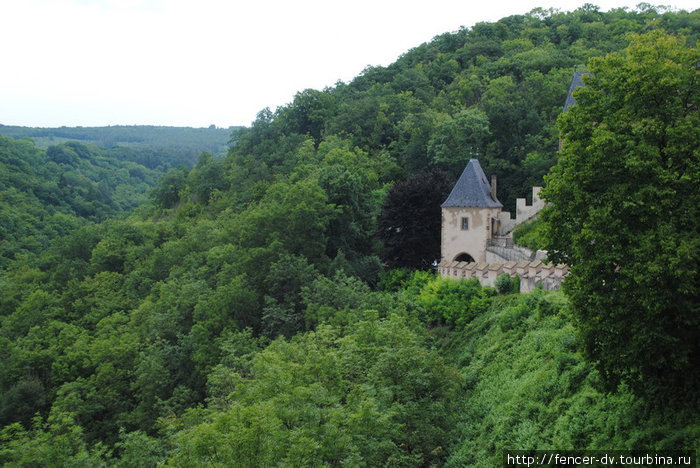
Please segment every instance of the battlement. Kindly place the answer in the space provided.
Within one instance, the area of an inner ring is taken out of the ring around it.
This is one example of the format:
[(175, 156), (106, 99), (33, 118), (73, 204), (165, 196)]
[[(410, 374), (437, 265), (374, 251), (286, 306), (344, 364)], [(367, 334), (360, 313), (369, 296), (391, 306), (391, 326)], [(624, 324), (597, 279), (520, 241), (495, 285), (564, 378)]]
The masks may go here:
[(443, 278), (462, 279), (476, 278), (482, 286), (495, 286), (497, 278), (506, 273), (512, 277), (516, 276), (520, 277), (520, 292), (525, 293), (536, 289), (539, 285), (546, 290), (553, 290), (558, 289), (569, 271), (568, 266), (563, 264), (557, 265), (544, 263), (539, 260), (530, 261), (498, 263), (472, 262), (472, 263), (454, 261), (450, 262), (444, 261), (438, 265), (438, 270)]
[(515, 218), (511, 218), (511, 213), (502, 211), (498, 214), (499, 226), (498, 235), (503, 236), (509, 234), (516, 226), (525, 222), (533, 218), (540, 211), (544, 208), (545, 202), (538, 197), (542, 187), (532, 187), (532, 204), (527, 204), (526, 198), (516, 198), (516, 209)]

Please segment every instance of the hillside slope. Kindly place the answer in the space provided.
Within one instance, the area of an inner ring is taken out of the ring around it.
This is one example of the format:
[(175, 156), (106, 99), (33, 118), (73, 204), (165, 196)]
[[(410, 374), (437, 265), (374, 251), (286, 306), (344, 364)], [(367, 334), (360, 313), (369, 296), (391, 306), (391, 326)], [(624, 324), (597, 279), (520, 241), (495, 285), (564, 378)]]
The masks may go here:
[(120, 160), (105, 154), (102, 150), (77, 143), (68, 143), (51, 147), (47, 150), (39, 149), (30, 141), (0, 137), (0, 268), (7, 265), (14, 259), (25, 254), (36, 254), (48, 247), (53, 239), (65, 236), (78, 227), (88, 222), (99, 222), (126, 212), (147, 201), (148, 191), (155, 185), (160, 173), (133, 162)]
[[(156, 182), (152, 205), (124, 216), (132, 202), (116, 187), (143, 187), (150, 172), (127, 165), (110, 165), (126, 184), (101, 184), (102, 156), (87, 156), (86, 176), (79, 176), (81, 144), (63, 144), (43, 152), (27, 141), (0, 140), (20, 156), (9, 159), (2, 173), (8, 226), (21, 226), (0, 275), (0, 465), (40, 465), (49, 460), (59, 466), (202, 466), (211, 465), (366, 466), (494, 465), (503, 448), (697, 448), (698, 434), (697, 408), (680, 407), (671, 412), (633, 396), (622, 386), (614, 396), (597, 391), (597, 376), (581, 357), (566, 302), (559, 293), (506, 296), (472, 282), (443, 281), (427, 272), (385, 269), (376, 221), (391, 188), (427, 169), (440, 169), (452, 176), (477, 154), (487, 170), (499, 175), (505, 204), (543, 176), (555, 160), (559, 141), (554, 125), (575, 64), (627, 45), (628, 33), (660, 28), (696, 40), (700, 31), (700, 13), (660, 12), (642, 3), (641, 10), (604, 13), (589, 5), (570, 13), (536, 11), (444, 35), (409, 52), (392, 66), (371, 68), (350, 83), (322, 91), (306, 90), (275, 112), (263, 110), (252, 127), (236, 132), (236, 143), (224, 158), (202, 153), (192, 168), (174, 167)], [(426, 199), (419, 188), (396, 203), (409, 215)]]
[(46, 149), (50, 146), (57, 145), (71, 141), (77, 141), (87, 145), (93, 145), (107, 150), (114, 157), (140, 163), (150, 168), (155, 168), (159, 165), (174, 167), (180, 164), (193, 165), (200, 154), (205, 151), (217, 155), (225, 154), (231, 139), (231, 133), (240, 127), (220, 128), (213, 127), (203, 128), (155, 126), (142, 126), (72, 127), (48, 128), (9, 126), (0, 124), (0, 135), (16, 139), (29, 138), (33, 140), (37, 147)]

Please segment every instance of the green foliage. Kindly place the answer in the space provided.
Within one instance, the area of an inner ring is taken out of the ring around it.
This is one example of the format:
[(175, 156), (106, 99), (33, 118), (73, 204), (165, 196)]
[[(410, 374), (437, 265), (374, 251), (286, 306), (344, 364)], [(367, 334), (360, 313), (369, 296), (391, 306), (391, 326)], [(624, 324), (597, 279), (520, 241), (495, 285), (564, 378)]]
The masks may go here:
[(366, 307), (370, 292), (369, 288), (366, 284), (354, 277), (348, 277), (341, 269), (332, 278), (322, 277), (317, 278), (314, 282), (303, 288), (302, 295), (306, 308), (304, 312), (307, 328), (315, 328), (318, 324), (330, 321), (338, 323), (347, 323), (356, 320), (356, 312), (360, 309)]
[(397, 268), (404, 267), (418, 269), (432, 269), (440, 257), (440, 233), (441, 221), (440, 206), (449, 193), (450, 185), (444, 173), (436, 171), (418, 173), (392, 186), (387, 195), (377, 219), (377, 237), (383, 242), (382, 259), (389, 268)]
[(500, 294), (505, 294), (518, 293), (520, 290), (520, 278), (516, 275), (512, 277), (508, 274), (504, 274), (499, 276), (496, 280), (495, 285), (496, 291)]
[(26, 430), (19, 424), (12, 424), (4, 427), (0, 433), (0, 462), (5, 466), (40, 466), (55, 467), (72, 466), (85, 468), (105, 465), (104, 461), (105, 449), (100, 447), (90, 450), (83, 439), (81, 428), (65, 415), (52, 416), (46, 423), (40, 417), (34, 418), (31, 429)]
[(329, 222), (337, 209), (327, 202), (327, 196), (315, 179), (307, 179), (293, 183), (281, 182), (270, 185), (261, 201), (251, 206), (239, 216), (232, 234), (241, 245), (247, 248), (257, 248), (277, 243), (283, 251), (303, 256), (317, 263), (325, 252), (325, 233)]
[(378, 285), (378, 289), (393, 292), (400, 290), (413, 275), (413, 271), (407, 268), (397, 268), (384, 271), (380, 274)]
[(440, 324), (460, 328), (465, 326), (478, 315), (484, 312), (489, 307), (494, 291), (490, 288), (482, 288), (477, 279), (464, 280), (458, 281), (436, 277), (423, 285), (415, 297), (416, 303), (424, 312), (424, 320), (433, 324)]
[(555, 121), (561, 111), (574, 67), (592, 57), (626, 47), (628, 33), (659, 29), (686, 34), (692, 43), (700, 31), (697, 13), (658, 12), (648, 9), (603, 13), (582, 8), (568, 13), (545, 10), (505, 18), (495, 23), (484, 23), (439, 37), (409, 51), (389, 67), (370, 67), (348, 84), (342, 83), (321, 92), (309, 90), (298, 93), (293, 102), (275, 111), (263, 110), (250, 129), (239, 131), (233, 153), (257, 175), (289, 164), (299, 142), (308, 137), (316, 146), (333, 136), (342, 136), (374, 160), (387, 155), (404, 170), (395, 173), (394, 179), (401, 179), (430, 167), (442, 168), (456, 178), (467, 159), (477, 154), (487, 174), (496, 174), (501, 182), (499, 198), (512, 212), (515, 199), (526, 193), (532, 185), (541, 185), (543, 176), (555, 161), (558, 139)]
[(480, 109), (473, 107), (462, 111), (450, 119), (446, 120), (437, 126), (433, 136), (428, 143), (428, 154), (434, 164), (449, 173), (453, 180), (458, 177), (470, 159), (478, 158), (486, 150), (486, 143), (490, 135), (488, 116)]
[(388, 463), (413, 466), (434, 463), (442, 459), (438, 449), (444, 439), (447, 427), (446, 410), (455, 390), (455, 377), (435, 353), (423, 348), (421, 336), (400, 317), (392, 316), (382, 320), (372, 318), (358, 321), (343, 331), (326, 325), (313, 332), (298, 336), (291, 341), (277, 340), (253, 358), (250, 377), (239, 377), (225, 409), (208, 415), (205, 421), (185, 428), (178, 436), (176, 449), (170, 463), (176, 466), (189, 466), (212, 463), (233, 466), (262, 466), (280, 463), (295, 466), (328, 466), (341, 463), (356, 465), (380, 466)]
[(683, 39), (657, 31), (634, 37), (626, 51), (590, 61), (587, 87), (576, 93), (577, 104), (559, 120), (564, 141), (559, 161), (548, 177), (543, 197), (551, 204), (544, 214), (548, 232), (545, 240), (552, 259), (572, 265), (567, 284), (588, 358), (596, 362), (600, 373), (611, 390), (624, 380), (637, 392), (677, 401), (697, 394), (700, 376), (697, 370), (699, 316), (698, 265), (700, 261), (700, 198), (696, 183), (700, 176), (700, 120), (697, 79), (698, 48), (686, 46)]
[(534, 250), (543, 250), (545, 246), (546, 226), (539, 217), (521, 224), (516, 227), (513, 232), (513, 240), (515, 244), (521, 246)]
[(160, 168), (164, 170), (181, 164), (192, 166), (203, 151), (218, 154), (225, 154), (231, 135), (237, 127), (231, 127), (227, 129), (210, 127), (204, 128), (144, 126), (74, 127), (44, 128), (9, 126), (0, 125), (0, 135), (16, 139), (31, 138), (39, 148), (60, 147), (65, 143), (77, 141), (85, 145), (94, 145), (106, 149), (107, 156), (126, 161), (131, 161), (152, 169)]
[(120, 431), (120, 441), (114, 445), (119, 452), (120, 456), (112, 465), (119, 468), (130, 468), (153, 467), (158, 466), (164, 462), (166, 457), (166, 451), (161, 441), (151, 437), (141, 431), (137, 431), (128, 433)]
[(225, 191), (228, 187), (228, 182), (225, 177), (224, 167), (221, 160), (216, 160), (211, 153), (205, 152), (201, 154), (197, 163), (188, 174), (188, 181), (187, 185), (193, 199), (207, 204), (218, 191)]
[(157, 173), (133, 162), (126, 162), (105, 156), (101, 150), (76, 143), (50, 147), (46, 152), (37, 148), (27, 140), (16, 141), (0, 136), (0, 251), (0, 268), (7, 267), (12, 259), (35, 255), (48, 247), (52, 241), (66, 235), (87, 222), (99, 221), (125, 212), (146, 201), (146, 193), (155, 183)]
[[(694, 447), (698, 434), (689, 405), (681, 402), (668, 414), (622, 387), (617, 395), (603, 395), (593, 388), (598, 376), (582, 358), (563, 295), (538, 291), (530, 295), (502, 294), (473, 282), (441, 280), (429, 266), (439, 250), (439, 207), (451, 185), (445, 177), (420, 181), (421, 171), (442, 168), (456, 176), (464, 159), (477, 153), (487, 173), (497, 173), (506, 205), (540, 179), (555, 160), (558, 136), (554, 124), (569, 84), (572, 65), (627, 46), (626, 33), (661, 28), (698, 37), (698, 13), (661, 13), (649, 8), (602, 13), (590, 5), (570, 13), (540, 10), (440, 36), (404, 54), (394, 65), (369, 68), (351, 82), (320, 91), (306, 90), (275, 112), (263, 110), (250, 128), (236, 131), (228, 155), (217, 149), (145, 149), (136, 128), (113, 128), (114, 133), (134, 130), (130, 140), (106, 150), (57, 138), (96, 135), (91, 129), (63, 129), (46, 151), (25, 140), (0, 139), (0, 455), (0, 463), (10, 465), (102, 466), (212, 465), (425, 466), (491, 464), (505, 447)], [(685, 294), (693, 292), (693, 266), (676, 262)], [(671, 181), (690, 204), (692, 173)], [(678, 246), (670, 242), (661, 250), (664, 259), (689, 256), (693, 243), (683, 244), (678, 257), (665, 255)], [(674, 218), (694, 239), (692, 205), (684, 217)], [(639, 187), (650, 175), (642, 161), (633, 160)], [(427, 269), (382, 271), (386, 263)], [(394, 198), (401, 184), (419, 188)], [(686, 123), (676, 127), (678, 136), (697, 127)], [(647, 249), (626, 238), (625, 249)], [(197, 146), (202, 132), (192, 131), (192, 145)], [(651, 217), (664, 233), (675, 232)], [(642, 295), (651, 303), (652, 286)], [(683, 151), (667, 154), (673, 162)]]
[(266, 279), (266, 289), (269, 293), (265, 297), (266, 304), (263, 311), (262, 324), (265, 334), (273, 338), (280, 334), (289, 337), (304, 329), (304, 321), (302, 309), (302, 289), (312, 282), (318, 275), (316, 268), (308, 263), (304, 257), (289, 255), (283, 255), (279, 260), (270, 266), (270, 271)]
[(568, 301), (561, 292), (536, 291), (528, 294), (499, 297), (485, 313), (478, 315), (464, 331), (450, 336), (447, 348), (464, 375), (467, 387), (461, 395), (458, 412), (460, 418), (454, 424), (450, 454), (445, 466), (495, 466), (501, 463), (502, 451), (515, 449), (604, 450), (613, 447), (620, 450), (644, 447), (648, 450), (679, 449), (695, 449), (699, 435), (694, 408), (691, 404), (670, 413), (666, 407), (651, 405), (637, 398), (624, 386), (614, 396), (595, 390), (599, 375), (583, 357), (570, 316)]
[(160, 178), (156, 187), (151, 192), (151, 197), (157, 206), (164, 209), (174, 207), (181, 199), (186, 183), (187, 176), (189, 172), (186, 168), (181, 166), (176, 168), (172, 168), (164, 175)]

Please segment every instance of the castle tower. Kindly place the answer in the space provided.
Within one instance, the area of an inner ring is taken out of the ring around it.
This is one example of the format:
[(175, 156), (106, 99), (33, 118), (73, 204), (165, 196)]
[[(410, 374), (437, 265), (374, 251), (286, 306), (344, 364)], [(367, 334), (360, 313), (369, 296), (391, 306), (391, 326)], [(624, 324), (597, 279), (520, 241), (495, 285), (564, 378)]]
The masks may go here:
[(441, 262), (457, 261), (480, 262), (486, 261), (486, 250), (493, 235), (494, 225), (497, 221), (503, 205), (497, 199), (477, 159), (471, 159), (458, 180), (448, 197), (442, 205), (441, 254)]

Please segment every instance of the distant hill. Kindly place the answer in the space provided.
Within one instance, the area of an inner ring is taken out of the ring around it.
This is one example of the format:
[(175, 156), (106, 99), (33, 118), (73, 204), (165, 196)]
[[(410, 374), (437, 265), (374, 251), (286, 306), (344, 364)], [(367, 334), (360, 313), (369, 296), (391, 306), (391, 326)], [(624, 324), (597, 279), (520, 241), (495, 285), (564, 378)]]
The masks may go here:
[(9, 126), (0, 124), (0, 135), (16, 139), (31, 138), (40, 149), (70, 141), (78, 141), (108, 149), (117, 147), (141, 150), (147, 149), (170, 154), (174, 162), (192, 165), (201, 153), (206, 151), (216, 155), (226, 154), (231, 138), (232, 132), (241, 127), (217, 128), (213, 126), (206, 128), (154, 126), (140, 126), (74, 127), (42, 128), (36, 127)]
[(54, 239), (59, 238), (86, 224), (103, 221), (108, 218), (122, 216), (148, 200), (148, 193), (161, 175), (163, 168), (151, 169), (117, 154), (112, 150), (105, 150), (76, 141), (52, 146), (47, 149), (38, 148), (33, 142), (0, 136), (0, 270), (16, 258), (39, 253), (51, 245)]

